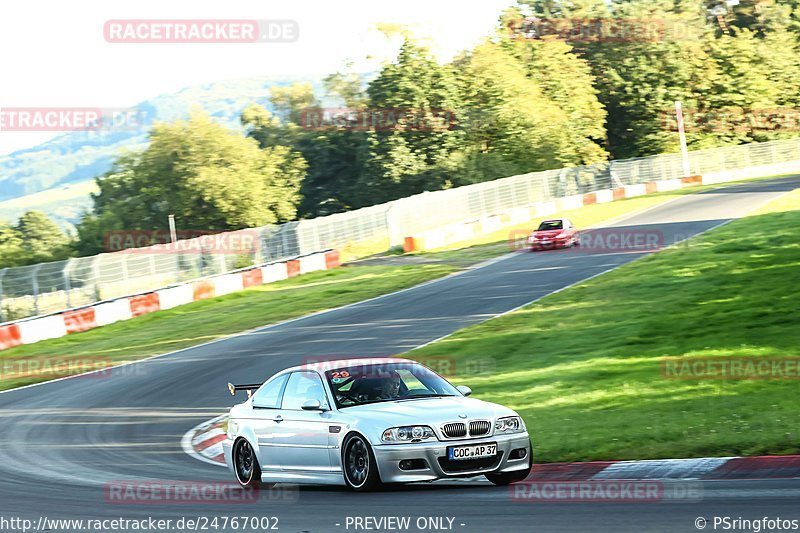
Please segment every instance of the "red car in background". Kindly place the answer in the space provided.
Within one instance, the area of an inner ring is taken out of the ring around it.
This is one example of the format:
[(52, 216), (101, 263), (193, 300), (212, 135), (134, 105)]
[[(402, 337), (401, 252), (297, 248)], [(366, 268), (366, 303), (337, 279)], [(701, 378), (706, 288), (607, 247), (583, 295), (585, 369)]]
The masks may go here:
[(565, 248), (580, 245), (580, 236), (578, 231), (568, 219), (554, 219), (543, 221), (540, 225), (537, 230), (533, 231), (527, 242), (532, 251), (560, 248)]

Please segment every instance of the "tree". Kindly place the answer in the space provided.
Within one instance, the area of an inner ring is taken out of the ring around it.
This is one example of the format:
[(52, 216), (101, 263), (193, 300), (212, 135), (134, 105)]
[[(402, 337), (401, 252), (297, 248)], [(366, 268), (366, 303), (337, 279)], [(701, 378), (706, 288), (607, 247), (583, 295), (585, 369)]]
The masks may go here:
[(17, 266), (24, 263), (24, 252), (22, 246), (22, 239), (16, 228), (5, 221), (0, 221), (0, 268)]
[(285, 123), (289, 122), (299, 124), (303, 119), (303, 112), (318, 108), (318, 103), (313, 91), (312, 85), (308, 83), (294, 83), (286, 87), (275, 86), (270, 89), (270, 100), (278, 115)]
[[(20, 246), (22, 254), (20, 263), (28, 264), (65, 259), (69, 254), (70, 239), (45, 213), (38, 211), (28, 211), (20, 217), (14, 229), (21, 241)], [(14, 237), (10, 235), (9, 241), (13, 243)]]
[[(370, 150), (364, 174), (360, 180), (361, 204), (376, 203), (429, 190), (436, 190), (451, 186), (456, 178), (452, 155), (461, 146), (463, 135), (452, 123), (461, 103), (452, 66), (439, 64), (430, 51), (406, 37), (394, 62), (384, 65), (379, 74), (368, 86), (368, 111), (374, 114), (381, 126), (372, 129), (369, 135)], [(365, 194), (373, 197), (371, 202), (365, 202)]]
[(164, 229), (169, 215), (173, 213), (184, 228), (207, 230), (228, 230), (259, 226), (293, 220), (300, 199), (299, 188), (307, 165), (301, 155), (285, 146), (275, 146), (261, 150), (256, 141), (212, 122), (207, 116), (196, 113), (187, 121), (156, 125), (150, 133), (150, 144), (143, 152), (124, 155), (117, 159), (111, 171), (97, 180), (100, 191), (93, 195), (94, 205), (93, 213), (85, 218), (79, 229), (79, 235), (88, 237), (96, 234), (95, 227), (101, 222), (104, 229)]

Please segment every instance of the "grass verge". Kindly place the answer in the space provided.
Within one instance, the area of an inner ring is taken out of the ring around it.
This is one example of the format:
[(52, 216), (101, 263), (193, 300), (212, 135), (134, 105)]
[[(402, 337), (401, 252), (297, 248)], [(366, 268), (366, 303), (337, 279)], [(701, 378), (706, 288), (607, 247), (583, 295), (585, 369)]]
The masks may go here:
[(456, 368), (470, 369), (470, 362), (491, 360), (494, 371), (457, 373), (457, 382), (471, 385), (477, 397), (511, 406), (522, 414), (533, 437), (537, 462), (799, 453), (800, 445), (797, 416), (800, 406), (797, 379), (675, 379), (662, 370), (665, 356), (693, 362), (708, 358), (779, 358), (800, 356), (800, 304), (796, 293), (800, 282), (800, 189), (775, 201), (757, 213), (691, 240), (689, 245), (666, 250), (549, 297), (516, 312), (464, 330), (448, 338), (406, 355), (421, 361), (445, 358)]

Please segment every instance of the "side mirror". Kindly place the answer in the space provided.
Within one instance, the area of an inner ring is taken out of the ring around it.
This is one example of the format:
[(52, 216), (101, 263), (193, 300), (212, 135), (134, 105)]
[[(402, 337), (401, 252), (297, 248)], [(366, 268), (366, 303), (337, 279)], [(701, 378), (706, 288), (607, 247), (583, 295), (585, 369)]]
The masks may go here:
[(310, 399), (305, 401), (302, 405), (302, 410), (311, 411), (325, 411), (328, 409), (323, 408), (319, 400), (314, 399)]
[(461, 385), (463, 386), (458, 386), (456, 387), (459, 392), (460, 392), (465, 396), (469, 396), (472, 394), (472, 390), (470, 387)]

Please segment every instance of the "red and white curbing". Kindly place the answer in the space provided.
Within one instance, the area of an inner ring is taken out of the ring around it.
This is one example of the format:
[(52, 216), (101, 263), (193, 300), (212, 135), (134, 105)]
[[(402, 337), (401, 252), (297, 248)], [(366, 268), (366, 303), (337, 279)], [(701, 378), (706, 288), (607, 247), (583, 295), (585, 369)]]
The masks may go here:
[(129, 319), (156, 311), (169, 309), (199, 300), (225, 295), (253, 286), (274, 282), (310, 272), (335, 268), (340, 265), (339, 251), (334, 250), (316, 253), (283, 262), (279, 262), (165, 288), (145, 293), (98, 303), (85, 307), (68, 310), (54, 314), (0, 325), (0, 350), (60, 337)]
[(535, 465), (527, 481), (575, 481), (598, 480), (708, 480), (775, 478), (800, 478), (800, 455), (782, 456), (734, 457), (621, 461), (601, 461), (577, 463), (559, 463)]
[[(711, 480), (768, 478), (777, 479), (800, 478), (800, 455), (781, 456), (733, 457), (646, 460), (632, 461), (605, 461), (535, 464), (531, 474), (526, 481), (590, 481), (613, 480)], [(227, 414), (197, 425), (183, 437), (183, 449), (190, 455), (204, 462), (225, 466), (221, 442), (227, 437), (224, 430)]]
[(203, 423), (193, 428), (183, 436), (181, 445), (184, 452), (204, 462), (217, 465), (225, 465), (222, 446), (222, 442), (226, 437), (226, 431), (227, 415), (223, 415)]

